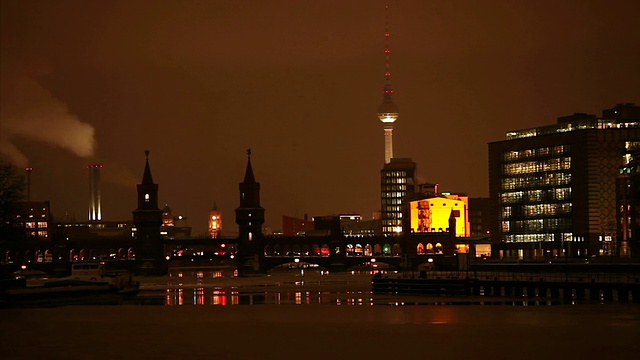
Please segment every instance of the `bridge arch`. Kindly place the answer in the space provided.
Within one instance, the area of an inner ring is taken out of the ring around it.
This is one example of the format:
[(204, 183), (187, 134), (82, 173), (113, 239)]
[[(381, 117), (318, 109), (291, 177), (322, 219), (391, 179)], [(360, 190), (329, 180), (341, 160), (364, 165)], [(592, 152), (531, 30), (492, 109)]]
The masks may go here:
[(382, 255), (385, 256), (390, 256), (391, 254), (391, 245), (387, 243), (385, 243), (382, 248)]
[(438, 254), (442, 254), (443, 252), (443, 248), (441, 243), (436, 243), (435, 248), (435, 253)]
[(330, 256), (330, 249), (328, 245), (327, 244), (323, 244), (321, 248), (321, 256), (326, 257)]

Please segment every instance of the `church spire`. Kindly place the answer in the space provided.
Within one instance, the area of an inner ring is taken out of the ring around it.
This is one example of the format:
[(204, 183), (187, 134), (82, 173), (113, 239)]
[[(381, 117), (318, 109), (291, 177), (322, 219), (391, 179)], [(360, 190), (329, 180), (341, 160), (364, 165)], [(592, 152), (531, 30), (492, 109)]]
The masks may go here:
[(149, 150), (145, 150), (146, 162), (142, 182), (142, 184), (148, 185), (154, 183), (153, 180), (150, 169), (149, 162), (149, 155), (150, 151)]
[(245, 172), (244, 183), (255, 183), (255, 179), (252, 168), (251, 161), (251, 149), (247, 149), (247, 154), (248, 158), (246, 170)]

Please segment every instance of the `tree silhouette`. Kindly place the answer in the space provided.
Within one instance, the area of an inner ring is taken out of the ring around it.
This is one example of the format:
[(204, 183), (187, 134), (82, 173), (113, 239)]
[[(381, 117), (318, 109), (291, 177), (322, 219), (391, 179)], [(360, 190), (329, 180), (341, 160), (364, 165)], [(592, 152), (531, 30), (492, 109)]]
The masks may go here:
[(10, 229), (13, 221), (11, 215), (16, 209), (17, 202), (24, 200), (25, 178), (18, 172), (18, 168), (3, 159), (0, 159), (0, 234), (4, 233)]

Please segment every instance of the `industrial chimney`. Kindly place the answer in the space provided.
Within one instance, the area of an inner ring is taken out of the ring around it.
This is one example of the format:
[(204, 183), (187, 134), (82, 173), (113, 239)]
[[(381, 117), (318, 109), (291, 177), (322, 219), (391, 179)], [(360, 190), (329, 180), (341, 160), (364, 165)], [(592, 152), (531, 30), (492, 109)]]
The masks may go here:
[(88, 215), (89, 221), (101, 221), (102, 217), (101, 205), (100, 182), (100, 171), (103, 166), (100, 164), (93, 164), (88, 166), (89, 170), (90, 188), (90, 196), (89, 213)]

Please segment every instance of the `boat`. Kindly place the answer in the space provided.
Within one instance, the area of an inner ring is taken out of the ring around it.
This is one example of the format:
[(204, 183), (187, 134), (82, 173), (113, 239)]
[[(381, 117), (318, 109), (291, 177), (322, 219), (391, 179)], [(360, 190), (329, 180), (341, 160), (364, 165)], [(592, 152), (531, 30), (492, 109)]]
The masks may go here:
[(107, 271), (104, 263), (79, 263), (72, 265), (71, 276), (59, 279), (46, 281), (42, 283), (31, 284), (23, 279), (18, 279), (3, 282), (4, 286), (0, 290), (0, 307), (52, 307), (70, 305), (85, 305), (118, 304), (127, 299), (135, 297), (139, 290), (139, 284), (123, 271)]

